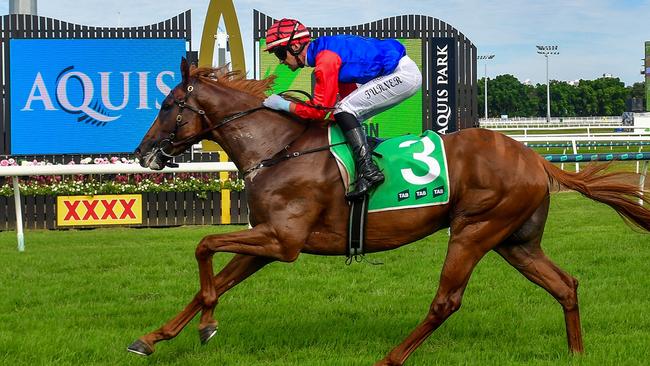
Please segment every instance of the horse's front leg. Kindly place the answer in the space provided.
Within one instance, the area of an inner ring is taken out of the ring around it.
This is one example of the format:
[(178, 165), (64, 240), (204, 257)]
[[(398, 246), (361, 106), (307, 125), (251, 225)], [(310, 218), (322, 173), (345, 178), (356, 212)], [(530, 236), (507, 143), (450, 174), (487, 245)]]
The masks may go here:
[(202, 306), (202, 314), (199, 326), (199, 332), (202, 343), (206, 343), (216, 332), (216, 321), (213, 316), (213, 310), (218, 300), (219, 295), (216, 288), (213, 284), (213, 268), (212, 259), (215, 252), (228, 252), (267, 258), (270, 261), (275, 260), (290, 262), (296, 260), (305, 243), (308, 233), (300, 234), (301, 230), (296, 230), (280, 238), (277, 231), (269, 225), (258, 225), (252, 229), (229, 234), (209, 235), (203, 238), (197, 247), (195, 253), (198, 264), (201, 289), (198, 296)]
[[(148, 355), (154, 352), (154, 345), (159, 341), (171, 339), (178, 335), (183, 328), (191, 321), (202, 308), (201, 293), (199, 292), (195, 296), (191, 302), (176, 316), (158, 329), (141, 337), (128, 347), (128, 351), (143, 355)], [(260, 269), (265, 265), (273, 261), (271, 258), (240, 255), (236, 255), (213, 279), (213, 283), (218, 297)]]

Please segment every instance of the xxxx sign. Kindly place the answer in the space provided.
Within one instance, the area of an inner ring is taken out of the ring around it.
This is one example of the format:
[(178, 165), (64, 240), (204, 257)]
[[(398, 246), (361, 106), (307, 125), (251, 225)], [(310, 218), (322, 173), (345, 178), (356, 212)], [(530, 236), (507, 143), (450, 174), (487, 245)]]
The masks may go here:
[(57, 226), (85, 226), (106, 225), (129, 224), (142, 224), (142, 199), (141, 195), (100, 195), (96, 196), (61, 196), (57, 197)]

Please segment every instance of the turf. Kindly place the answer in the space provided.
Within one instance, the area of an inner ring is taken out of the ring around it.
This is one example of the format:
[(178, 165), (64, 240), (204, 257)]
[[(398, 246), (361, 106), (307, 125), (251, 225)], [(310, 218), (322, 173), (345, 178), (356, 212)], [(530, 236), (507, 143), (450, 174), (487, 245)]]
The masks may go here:
[[(156, 353), (146, 359), (126, 352), (124, 348), (139, 336), (154, 329), (180, 311), (199, 287), (193, 248), (204, 234), (244, 229), (239, 226), (206, 226), (157, 229), (111, 229), (26, 232), (26, 253), (15, 251), (15, 232), (0, 232), (0, 365), (372, 365), (400, 342), (424, 316), (435, 292), (446, 249), (447, 231), (397, 250), (368, 256), (384, 265), (356, 263), (346, 267), (343, 258), (302, 255), (295, 263), (270, 265), (222, 297), (216, 312), (220, 325), (218, 334), (207, 346), (200, 346), (195, 319), (176, 339), (158, 344)], [(568, 356), (562, 309), (549, 295), (525, 279), (497, 255), (490, 253), (477, 267), (467, 289), (462, 307), (412, 355), (406, 365), (644, 365), (650, 358), (650, 266), (650, 235), (632, 231), (612, 210), (573, 193), (555, 193), (543, 245), (550, 258), (580, 280), (580, 299), (586, 355), (578, 357)], [(214, 267), (222, 267), (231, 255), (216, 255)]]

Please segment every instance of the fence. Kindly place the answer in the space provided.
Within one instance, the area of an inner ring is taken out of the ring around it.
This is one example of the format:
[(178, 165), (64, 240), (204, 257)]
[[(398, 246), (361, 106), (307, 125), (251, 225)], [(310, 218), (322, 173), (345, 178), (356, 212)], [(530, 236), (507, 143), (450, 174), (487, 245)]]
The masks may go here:
[[(248, 224), (248, 209), (246, 203), (247, 196), (245, 191), (229, 191), (229, 199), (231, 204), (229, 210), (230, 220), (224, 223), (223, 216), (222, 192), (172, 192), (142, 193), (143, 207), (142, 224), (128, 226), (149, 227), (162, 227), (188, 225)], [(22, 196), (21, 200), (23, 224), (25, 229), (57, 229), (56, 220), (56, 195), (37, 195), (35, 196)], [(0, 231), (16, 230), (15, 197), (0, 196)]]
[[(650, 160), (650, 153), (642, 152), (636, 153), (595, 153), (573, 154), (543, 154), (543, 157), (547, 160), (551, 162), (561, 163), (566, 162), (575, 162), (606, 161), (645, 161), (646, 167), (647, 167), (647, 160)], [(647, 174), (647, 168), (644, 171), (643, 175)]]
[(594, 116), (592, 117), (553, 117), (548, 121), (544, 118), (515, 117), (506, 119), (496, 118), (480, 119), (479, 123), (482, 128), (495, 129), (499, 128), (504, 129), (513, 128), (517, 129), (526, 128), (533, 128), (535, 127), (549, 129), (560, 127), (576, 127), (599, 126), (613, 126), (620, 127), (624, 124), (621, 116)]
[[(10, 197), (0, 197), (0, 230), (17, 230), (19, 251), (24, 248), (23, 233), (23, 222), (27, 228), (38, 229), (56, 229), (56, 196), (21, 196), (18, 187), (18, 176), (46, 175), (110, 174), (124, 174), (151, 173), (150, 169), (131, 164), (111, 165), (17, 166), (0, 168), (0, 177), (13, 177), (14, 191), (13, 204)], [(221, 224), (221, 202), (222, 194), (218, 192), (209, 193), (206, 199), (199, 199), (194, 192), (163, 192), (159, 193), (143, 193), (143, 224), (133, 226), (160, 226)], [(645, 160), (641, 175), (640, 186), (643, 189), (650, 159), (650, 153), (633, 153), (571, 154), (542, 154), (550, 162), (578, 162), (619, 160), (624, 161), (641, 161)], [(238, 171), (233, 163), (181, 163), (178, 168), (165, 168), (161, 173), (204, 172), (233, 172)], [(233, 203), (230, 208), (231, 223), (248, 223), (248, 211), (245, 191), (239, 192), (231, 191), (229, 199)], [(576, 152), (578, 138), (574, 138), (572, 144), (564, 143), (559, 145), (566, 148), (572, 146)], [(650, 135), (636, 145), (644, 147), (650, 143)], [(549, 147), (539, 143), (537, 147)], [(626, 146), (621, 143), (614, 143), (618, 146)], [(637, 173), (639, 168), (637, 162)]]
[[(14, 189), (14, 205), (15, 215), (11, 218), (8, 209), (6, 219), (15, 218), (19, 250), (24, 250), (23, 231), (23, 219), (28, 223), (33, 223), (36, 228), (53, 228), (55, 217), (55, 196), (39, 196), (23, 199), (20, 194), (18, 176), (45, 175), (109, 174), (124, 174), (151, 173), (150, 169), (133, 164), (117, 164), (113, 165), (15, 166), (1, 167), (0, 176), (12, 177)], [(147, 205), (142, 211), (147, 213), (147, 224), (155, 223), (164, 226), (187, 224), (196, 224), (221, 223), (215, 221), (221, 216), (219, 211), (221, 206), (217, 201), (221, 194), (211, 194), (203, 204), (198, 205), (190, 192), (166, 192), (162, 193), (145, 193), (143, 202)], [(164, 168), (161, 173), (206, 172), (229, 172), (238, 171), (234, 163), (185, 163), (176, 168)], [(233, 212), (238, 222), (247, 223), (248, 210), (245, 204), (235, 206)], [(235, 192), (236, 202), (245, 202), (244, 193)], [(152, 215), (151, 211), (156, 212), (163, 211), (163, 215)], [(24, 204), (26, 208), (26, 216), (21, 212)], [(5, 197), (5, 207), (11, 206)], [(206, 218), (211, 218), (210, 222), (206, 222)], [(205, 215), (206, 209), (211, 214)]]
[[(582, 137), (586, 138), (599, 137), (609, 137), (616, 138), (621, 137), (630, 139), (646, 136), (650, 136), (650, 131), (646, 131), (646, 129), (632, 128), (626, 128), (624, 129), (611, 126), (607, 127), (600, 127), (588, 126), (583, 128), (575, 127), (567, 127), (555, 128), (552, 130), (560, 131), (569, 133), (554, 133), (550, 134), (546, 133), (539, 133), (542, 131), (548, 131), (548, 128), (522, 128), (523, 134), (512, 134), (511, 132), (519, 131), (519, 129), (513, 128), (496, 128), (491, 130), (502, 132), (513, 138), (517, 139), (530, 137), (553, 138), (565, 138), (570, 139), (574, 137)], [(583, 130), (586, 132), (567, 132), (570, 131), (575, 131), (577, 130)]]
[[(589, 136), (567, 135), (534, 135), (524, 136), (508, 135), (512, 138), (525, 144), (530, 147), (545, 148), (552, 148), (557, 147), (564, 148), (564, 153), (559, 155), (565, 155), (568, 148), (570, 148), (574, 155), (579, 155), (579, 147), (586, 147), (590, 150), (599, 147), (610, 147), (610, 149), (614, 147), (639, 147), (638, 153), (641, 153), (643, 147), (650, 145), (650, 134), (628, 135), (629, 134), (610, 134), (606, 136)], [(562, 160), (561, 159), (553, 162), (576, 162), (576, 172), (580, 169), (579, 164), (581, 160), (576, 161)], [(646, 159), (625, 159), (628, 160), (637, 160), (636, 169), (637, 173), (641, 173), (639, 161)], [(622, 159), (613, 159), (617, 161)], [(583, 160), (586, 162), (591, 160)], [(645, 166), (647, 167), (647, 161)]]
[[(648, 171), (648, 167), (650, 159), (650, 153), (638, 152), (640, 153), (603, 153), (599, 154), (595, 153), (579, 154), (547, 154), (542, 157), (551, 162), (560, 163), (564, 164), (566, 162), (576, 162), (576, 170), (579, 171), (579, 163), (582, 162), (609, 161), (637, 161), (637, 173), (640, 175), (639, 180), (639, 190), (644, 192), (645, 186), (645, 182)], [(642, 170), (639, 169), (639, 164), (640, 161), (644, 161)], [(639, 205), (643, 205), (643, 200), (639, 200)]]

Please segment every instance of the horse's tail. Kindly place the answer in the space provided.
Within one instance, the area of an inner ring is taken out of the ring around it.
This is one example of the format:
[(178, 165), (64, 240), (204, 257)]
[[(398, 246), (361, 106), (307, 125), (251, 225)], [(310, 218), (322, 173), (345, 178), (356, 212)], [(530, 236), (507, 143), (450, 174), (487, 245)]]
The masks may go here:
[(627, 223), (632, 223), (650, 232), (650, 208), (650, 192), (637, 185), (628, 182), (639, 181), (639, 175), (635, 173), (621, 172), (608, 173), (604, 171), (610, 164), (588, 164), (585, 169), (577, 173), (566, 172), (542, 158), (544, 162), (544, 168), (549, 177), (550, 182), (558, 184), (580, 193), (589, 198), (608, 205), (617, 211)]

